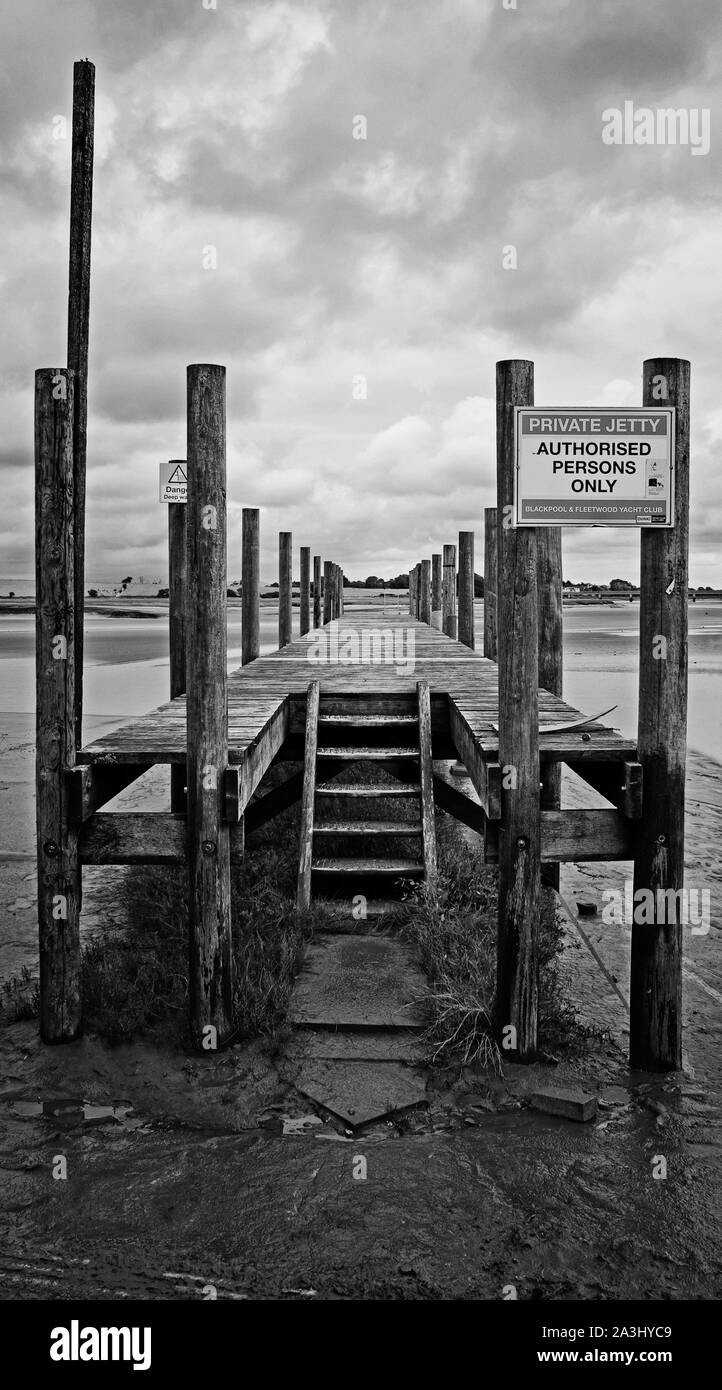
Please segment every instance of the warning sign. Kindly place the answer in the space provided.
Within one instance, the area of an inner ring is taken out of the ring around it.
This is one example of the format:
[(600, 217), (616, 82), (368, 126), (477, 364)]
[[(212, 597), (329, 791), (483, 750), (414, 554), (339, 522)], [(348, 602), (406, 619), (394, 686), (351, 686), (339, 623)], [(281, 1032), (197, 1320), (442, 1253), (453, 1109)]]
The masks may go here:
[(159, 464), (159, 499), (161, 503), (185, 503), (187, 499), (187, 481), (186, 462), (177, 460)]
[(515, 525), (520, 526), (568, 525), (645, 526), (673, 527), (674, 441), (675, 408), (669, 407), (625, 410), (609, 407), (580, 409), (517, 407), (515, 411)]

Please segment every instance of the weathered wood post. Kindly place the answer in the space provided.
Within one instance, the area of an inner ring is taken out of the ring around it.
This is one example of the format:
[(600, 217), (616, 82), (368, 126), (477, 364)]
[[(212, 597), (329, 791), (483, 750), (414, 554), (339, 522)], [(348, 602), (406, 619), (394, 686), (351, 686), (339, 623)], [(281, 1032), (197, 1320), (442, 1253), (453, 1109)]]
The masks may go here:
[(431, 619), (431, 563), (429, 559), (424, 559), (421, 563), (420, 594), (420, 600), (419, 617), (422, 622), (429, 624)]
[[(539, 687), (561, 697), (563, 685), (562, 527), (536, 527), (537, 546), (538, 644), (538, 681)], [(562, 770), (560, 762), (541, 764), (541, 809), (546, 810), (558, 810), (561, 806), (561, 792)], [(558, 891), (560, 883), (560, 864), (545, 864), (542, 871), (543, 880)]]
[(497, 502), (499, 725), (499, 762), (501, 766), (501, 818), (499, 828), (499, 887), (497, 977), (497, 1025), (503, 1049), (517, 1060), (529, 1059), (535, 1054), (537, 1033), (538, 959), (537, 943), (540, 885), (540, 815), (538, 713), (538, 635), (536, 528), (512, 527), (514, 482), (514, 406), (533, 404), (533, 362), (516, 360), (497, 362)]
[(343, 566), (339, 565), (338, 569), (339, 589), (339, 604), (340, 616), (343, 617), (344, 613), (344, 579)]
[(442, 625), (442, 557), (440, 553), (433, 553), (432, 558), (432, 578), (431, 583), (432, 587), (431, 600), (431, 625), (440, 630)]
[(279, 534), (279, 598), (278, 621), (278, 643), (279, 649), (289, 644), (292, 639), (292, 533), (283, 532)]
[(458, 641), (473, 649), (475, 645), (474, 628), (474, 533), (469, 531), (459, 532), (458, 621)]
[(498, 661), (497, 614), (497, 508), (484, 508), (485, 533), (484, 539), (484, 656), (490, 660)]
[(453, 639), (457, 639), (456, 592), (456, 546), (452, 544), (443, 546), (442, 610), (442, 629), (445, 634)]
[(416, 617), (416, 567), (412, 566), (409, 572), (409, 613), (411, 617)]
[(310, 631), (310, 564), (311, 556), (310, 547), (300, 547), (300, 597), (299, 601), (300, 613), (300, 634), (304, 635)]
[(634, 900), (646, 889), (644, 922), (632, 923), (630, 999), (630, 1064), (636, 1068), (659, 1071), (678, 1069), (682, 1062), (682, 918), (680, 898), (684, 880), (684, 825), (688, 658), (688, 608), (690, 364), (681, 358), (646, 359), (643, 369), (643, 405), (676, 406), (674, 528), (645, 528), (641, 535), (639, 708), (638, 713), (638, 755), (643, 768), (643, 815), (638, 825), (634, 869)]
[[(170, 699), (176, 698), (186, 693), (186, 636), (185, 625), (187, 570), (186, 555), (186, 503), (169, 503), (168, 508), (169, 603)], [(175, 813), (185, 813), (187, 808), (185, 764), (170, 764), (170, 793), (171, 811)], [(170, 467), (180, 465), (187, 475), (187, 460), (171, 460)]]
[(415, 618), (420, 621), (421, 603), (421, 564), (417, 563), (415, 567), (415, 584), (414, 588), (415, 602)]
[(187, 719), (190, 1023), (195, 1045), (211, 1048), (230, 1033), (233, 1016), (233, 960), (232, 956), (229, 825), (224, 816), (224, 783), (227, 764), (226, 515), (225, 367), (216, 365), (192, 365), (187, 368), (188, 484), (187, 521)]
[(259, 656), (260, 650), (260, 513), (258, 508), (242, 508), (242, 665), (248, 664)]
[(324, 625), (328, 624), (332, 618), (332, 562), (325, 559), (323, 569), (324, 569), (323, 584), (323, 621)]
[(35, 551), (36, 573), (36, 809), (38, 888), (40, 1030), (45, 1043), (69, 1042), (82, 1032), (79, 924), (81, 879), (76, 827), (70, 822), (67, 771), (76, 765), (74, 604), (74, 374), (62, 368), (48, 368), (35, 373)]
[(321, 558), (318, 554), (313, 556), (313, 625), (315, 629), (321, 627), (322, 609), (321, 580)]
[(68, 368), (74, 375), (73, 465), (75, 555), (74, 570), (75, 693), (74, 698), (75, 741), (78, 748), (82, 746), (83, 672), (85, 568), (85, 527), (88, 353), (94, 142), (95, 67), (90, 61), (74, 62), (73, 77), (72, 161), (71, 180), (67, 354)]

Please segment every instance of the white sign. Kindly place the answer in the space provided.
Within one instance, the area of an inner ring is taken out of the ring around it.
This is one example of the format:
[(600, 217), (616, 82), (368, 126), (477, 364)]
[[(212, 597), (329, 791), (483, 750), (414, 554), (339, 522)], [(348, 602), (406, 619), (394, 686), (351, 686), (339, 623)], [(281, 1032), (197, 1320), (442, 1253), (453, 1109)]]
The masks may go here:
[(673, 527), (673, 509), (675, 410), (671, 407), (628, 409), (609, 407), (579, 409), (515, 407), (515, 525), (520, 526), (568, 525), (645, 526)]
[(159, 465), (159, 502), (164, 503), (187, 503), (187, 474), (185, 461), (174, 460)]

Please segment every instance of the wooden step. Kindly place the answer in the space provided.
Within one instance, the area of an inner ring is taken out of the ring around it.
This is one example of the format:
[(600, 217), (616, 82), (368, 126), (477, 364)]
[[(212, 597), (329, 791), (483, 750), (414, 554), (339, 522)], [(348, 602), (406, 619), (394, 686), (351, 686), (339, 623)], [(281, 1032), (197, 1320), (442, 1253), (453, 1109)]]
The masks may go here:
[(418, 716), (411, 714), (335, 714), (320, 714), (319, 723), (339, 727), (368, 728), (383, 728), (404, 725), (418, 725)]
[(413, 877), (423, 876), (424, 870), (423, 865), (415, 860), (400, 858), (391, 859), (381, 858), (322, 858), (313, 860), (312, 869), (313, 873), (335, 874), (386, 875)]
[(374, 798), (387, 797), (418, 798), (420, 794), (419, 787), (414, 785), (408, 787), (362, 786), (336, 784), (323, 787), (316, 787), (316, 797), (336, 797), (340, 796), (352, 798)]
[(347, 761), (378, 761), (404, 759), (419, 759), (419, 748), (399, 747), (351, 747), (345, 746), (333, 747), (329, 746), (317, 749), (317, 759), (326, 758)]
[(359, 835), (420, 836), (422, 832), (422, 822), (378, 821), (340, 821), (335, 823), (316, 823), (314, 827), (314, 834), (349, 836)]
[(352, 919), (356, 921), (358, 927), (362, 928), (365, 920), (379, 918), (398, 911), (403, 906), (398, 899), (367, 898), (366, 905), (365, 918), (353, 918), (356, 907), (353, 899), (340, 899), (329, 898), (319, 894), (315, 901), (324, 908), (338, 917)]

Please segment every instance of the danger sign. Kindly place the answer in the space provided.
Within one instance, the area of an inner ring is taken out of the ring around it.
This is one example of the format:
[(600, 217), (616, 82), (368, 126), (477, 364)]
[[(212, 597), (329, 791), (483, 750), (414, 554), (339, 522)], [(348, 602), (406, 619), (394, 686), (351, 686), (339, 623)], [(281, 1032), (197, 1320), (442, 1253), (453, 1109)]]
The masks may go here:
[(519, 407), (515, 409), (515, 525), (536, 526), (568, 524), (620, 526), (673, 526), (674, 440), (675, 410), (671, 407), (624, 410), (611, 407), (577, 409)]
[(185, 461), (174, 460), (159, 465), (159, 502), (164, 503), (187, 503), (187, 474)]

